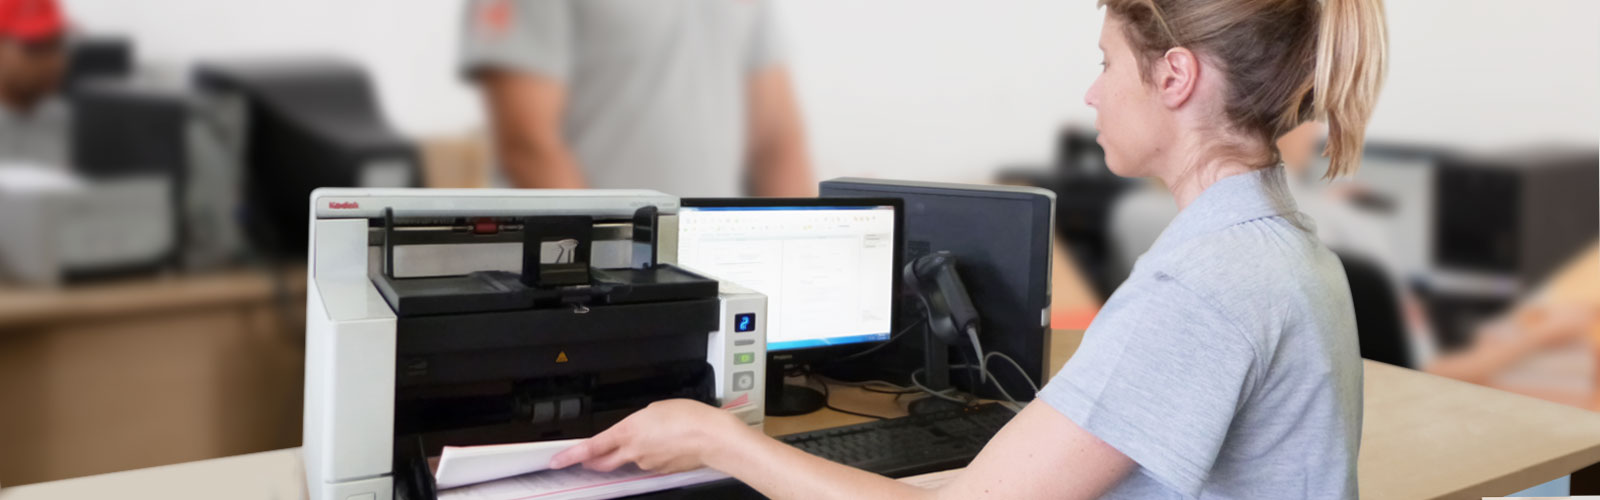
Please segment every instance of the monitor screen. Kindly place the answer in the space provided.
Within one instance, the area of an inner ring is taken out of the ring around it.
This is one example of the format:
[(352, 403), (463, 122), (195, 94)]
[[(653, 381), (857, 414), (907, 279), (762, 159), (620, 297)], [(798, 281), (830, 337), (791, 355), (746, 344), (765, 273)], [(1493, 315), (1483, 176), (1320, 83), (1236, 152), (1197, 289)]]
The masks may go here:
[(679, 215), (678, 265), (766, 294), (768, 298), (767, 339), (769, 352), (888, 340), (891, 330), (896, 254), (896, 214), (894, 205), (774, 205), (756, 200), (742, 200), (751, 204), (740, 206), (694, 206), (687, 200)]

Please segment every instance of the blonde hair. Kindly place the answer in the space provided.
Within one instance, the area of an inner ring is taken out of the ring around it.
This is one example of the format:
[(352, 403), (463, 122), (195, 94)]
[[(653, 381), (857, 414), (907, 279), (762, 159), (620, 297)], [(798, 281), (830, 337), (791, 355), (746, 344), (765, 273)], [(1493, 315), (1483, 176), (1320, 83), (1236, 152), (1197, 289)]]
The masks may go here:
[(1099, 4), (1126, 23), (1124, 34), (1142, 62), (1141, 73), (1148, 80), (1150, 63), (1173, 47), (1186, 47), (1219, 62), (1228, 85), (1224, 110), (1233, 127), (1264, 142), (1277, 160), (1276, 140), (1306, 121), (1315, 120), (1327, 122), (1329, 137), (1324, 155), (1330, 158), (1326, 178), (1353, 174), (1359, 165), (1364, 135), (1387, 71), (1387, 30), (1382, 0), (1099, 0)]

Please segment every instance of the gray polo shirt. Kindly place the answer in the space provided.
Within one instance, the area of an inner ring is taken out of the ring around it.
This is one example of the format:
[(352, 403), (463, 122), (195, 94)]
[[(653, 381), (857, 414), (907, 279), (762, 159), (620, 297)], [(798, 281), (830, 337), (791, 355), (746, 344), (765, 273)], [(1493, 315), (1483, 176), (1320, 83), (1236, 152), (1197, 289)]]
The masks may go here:
[(1207, 189), (1174, 219), (1150, 250), (1138, 260), (1128, 280), (1113, 293), (1090, 326), (1079, 350), (1039, 395), (1040, 399), (1135, 461), (1139, 467), (1108, 494), (1107, 498), (1356, 498), (1356, 462), (1361, 431), (1362, 371), (1349, 289), (1339, 260), (1316, 238), (1313, 223), (1296, 209), (1280, 166), (1222, 179)]
[(563, 82), (568, 93), (562, 131), (591, 188), (651, 188), (679, 196), (738, 196), (745, 191), (748, 85), (754, 72), (780, 63), (781, 52), (771, 0), (476, 0), (468, 4), (462, 43), (463, 70), (470, 75), (484, 67), (523, 72)]

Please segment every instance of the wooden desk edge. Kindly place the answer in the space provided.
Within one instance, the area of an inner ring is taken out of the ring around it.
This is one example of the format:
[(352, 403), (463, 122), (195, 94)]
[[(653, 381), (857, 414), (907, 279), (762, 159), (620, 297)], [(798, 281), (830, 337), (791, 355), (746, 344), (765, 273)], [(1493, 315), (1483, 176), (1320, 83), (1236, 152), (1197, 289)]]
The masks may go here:
[(1439, 499), (1462, 498), (1479, 498), (1509, 495), (1574, 473), (1583, 469), (1600, 463), (1600, 444), (1597, 444), (1536, 464), (1524, 469), (1508, 471), (1500, 476), (1482, 481), (1476, 484), (1433, 497)]
[[(267, 271), (255, 269), (234, 269), (215, 273), (172, 277), (166, 276), (58, 289), (0, 289), (0, 299), (10, 303), (0, 309), (0, 331), (30, 327), (64, 321), (85, 322), (120, 316), (138, 316), (271, 299), (277, 291), (277, 284)], [(283, 290), (296, 302), (303, 300), (306, 288), (304, 267), (292, 266), (283, 271)]]

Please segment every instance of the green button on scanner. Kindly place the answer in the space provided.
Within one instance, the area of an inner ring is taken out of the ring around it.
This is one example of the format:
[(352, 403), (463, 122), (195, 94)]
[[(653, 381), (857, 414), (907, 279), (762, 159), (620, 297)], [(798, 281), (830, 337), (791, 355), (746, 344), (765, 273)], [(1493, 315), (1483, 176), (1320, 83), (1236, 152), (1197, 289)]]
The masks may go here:
[(753, 353), (737, 353), (735, 359), (735, 364), (739, 365), (746, 364), (750, 364), (754, 362), (755, 358)]

